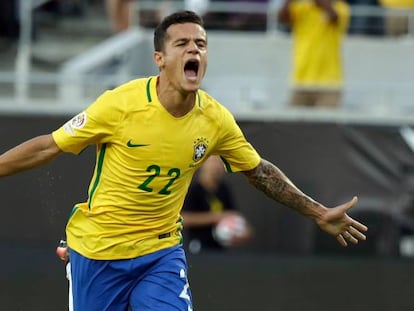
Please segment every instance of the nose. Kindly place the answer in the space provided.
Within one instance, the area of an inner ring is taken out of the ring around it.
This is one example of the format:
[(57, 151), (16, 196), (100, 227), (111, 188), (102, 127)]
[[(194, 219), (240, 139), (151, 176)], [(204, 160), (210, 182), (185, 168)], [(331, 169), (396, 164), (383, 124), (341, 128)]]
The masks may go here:
[(194, 41), (190, 41), (189, 44), (188, 48), (188, 52), (194, 54), (199, 54), (200, 52), (198, 45)]

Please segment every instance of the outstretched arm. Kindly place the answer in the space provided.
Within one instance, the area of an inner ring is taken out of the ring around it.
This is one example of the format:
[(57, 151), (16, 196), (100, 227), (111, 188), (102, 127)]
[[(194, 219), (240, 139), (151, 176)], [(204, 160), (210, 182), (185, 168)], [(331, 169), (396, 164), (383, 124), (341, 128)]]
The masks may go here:
[(49, 162), (55, 158), (62, 152), (56, 144), (51, 134), (36, 137), (21, 144), (0, 155), (0, 177), (10, 175), (36, 167), (40, 166)]
[(244, 172), (250, 183), (276, 201), (295, 210), (303, 215), (314, 219), (320, 228), (324, 231), (334, 236), (342, 246), (348, 246), (347, 241), (352, 243), (357, 244), (359, 240), (365, 240), (366, 238), (363, 232), (367, 231), (367, 227), (347, 215), (346, 212), (356, 204), (358, 198), (354, 197), (351, 201), (332, 208), (328, 208), (317, 202), (298, 189), (281, 170), (271, 163), (263, 159), (255, 169)]

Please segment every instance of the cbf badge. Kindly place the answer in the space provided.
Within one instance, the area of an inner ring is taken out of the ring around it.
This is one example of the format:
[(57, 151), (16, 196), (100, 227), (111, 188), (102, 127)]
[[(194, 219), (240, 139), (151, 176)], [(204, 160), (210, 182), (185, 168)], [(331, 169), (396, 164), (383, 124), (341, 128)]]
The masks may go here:
[(197, 162), (203, 158), (206, 153), (208, 146), (208, 142), (206, 138), (202, 137), (201, 138), (197, 138), (194, 143), (194, 147), (193, 160), (195, 162)]

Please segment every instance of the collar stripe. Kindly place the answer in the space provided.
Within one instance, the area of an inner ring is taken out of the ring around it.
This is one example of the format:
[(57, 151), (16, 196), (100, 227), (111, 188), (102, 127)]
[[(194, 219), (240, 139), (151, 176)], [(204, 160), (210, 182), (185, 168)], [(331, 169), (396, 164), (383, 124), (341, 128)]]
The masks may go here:
[(201, 106), (201, 100), (199, 92), (197, 91), (198, 105), (200, 108)]
[(149, 103), (151, 103), (152, 102), (151, 91), (150, 89), (152, 77), (148, 79), (146, 87), (147, 98)]
[[(150, 104), (152, 102), (151, 91), (151, 85), (152, 77), (148, 79), (146, 86), (147, 99)], [(198, 91), (197, 92), (197, 98), (198, 106), (201, 107), (201, 97)]]

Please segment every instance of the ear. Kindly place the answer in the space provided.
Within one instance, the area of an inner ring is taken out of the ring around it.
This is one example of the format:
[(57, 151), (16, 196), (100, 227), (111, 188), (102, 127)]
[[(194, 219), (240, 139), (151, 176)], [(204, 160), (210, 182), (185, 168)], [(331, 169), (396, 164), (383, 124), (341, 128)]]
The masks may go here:
[(156, 51), (154, 53), (154, 61), (158, 68), (160, 68), (164, 66), (164, 57), (162, 52)]

